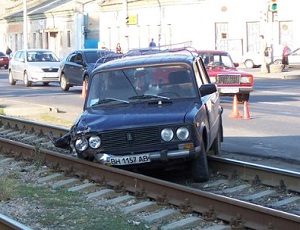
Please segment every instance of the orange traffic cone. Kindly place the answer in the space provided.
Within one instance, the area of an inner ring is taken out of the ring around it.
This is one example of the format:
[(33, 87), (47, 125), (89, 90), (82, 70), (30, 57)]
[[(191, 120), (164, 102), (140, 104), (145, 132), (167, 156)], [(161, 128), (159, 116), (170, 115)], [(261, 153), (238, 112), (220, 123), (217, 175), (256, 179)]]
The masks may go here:
[(82, 88), (82, 92), (80, 97), (83, 98), (87, 97), (86, 96), (86, 89), (87, 87), (85, 79), (83, 82)]
[(233, 100), (232, 113), (230, 114), (230, 118), (241, 118), (240, 113), (239, 115), (238, 104), (237, 96), (235, 93)]
[(250, 115), (248, 106), (248, 102), (246, 101), (244, 101), (244, 106), (243, 115), (243, 119), (250, 119)]

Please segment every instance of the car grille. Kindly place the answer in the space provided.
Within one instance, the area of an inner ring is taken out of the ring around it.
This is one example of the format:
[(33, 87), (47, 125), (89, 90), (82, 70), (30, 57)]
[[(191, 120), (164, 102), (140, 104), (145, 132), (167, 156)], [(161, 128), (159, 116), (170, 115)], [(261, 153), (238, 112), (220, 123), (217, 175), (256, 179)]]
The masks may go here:
[(242, 75), (238, 74), (219, 74), (218, 76), (217, 74), (216, 80), (216, 84), (240, 84), (240, 76)]
[(114, 150), (121, 149), (132, 148), (141, 146), (153, 146), (157, 145), (161, 143), (161, 140), (159, 134), (159, 128), (157, 127), (150, 127), (152, 128), (132, 129), (131, 129), (115, 131), (110, 132), (101, 134), (102, 145), (103, 149), (106, 149), (114, 151)]
[(58, 68), (54, 68), (50, 67), (48, 68), (43, 68), (41, 69), (45, 72), (58, 72)]

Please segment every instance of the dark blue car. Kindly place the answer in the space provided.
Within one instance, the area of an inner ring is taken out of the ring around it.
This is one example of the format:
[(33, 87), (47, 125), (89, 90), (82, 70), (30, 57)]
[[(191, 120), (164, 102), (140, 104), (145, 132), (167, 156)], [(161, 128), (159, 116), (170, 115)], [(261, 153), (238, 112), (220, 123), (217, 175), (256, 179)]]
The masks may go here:
[(208, 180), (209, 176), (207, 161), (207, 154), (218, 154), (223, 137), (222, 118), (222, 111), (216, 86), (211, 83), (201, 58), (192, 55), (188, 53), (163, 53), (157, 54), (127, 57), (105, 63), (94, 70), (90, 79), (89, 86), (84, 106), (84, 111), (70, 132), (70, 142), (75, 148), (79, 158), (85, 159), (120, 168), (166, 169), (170, 166), (186, 164), (192, 171), (193, 176), (196, 181), (203, 181)]

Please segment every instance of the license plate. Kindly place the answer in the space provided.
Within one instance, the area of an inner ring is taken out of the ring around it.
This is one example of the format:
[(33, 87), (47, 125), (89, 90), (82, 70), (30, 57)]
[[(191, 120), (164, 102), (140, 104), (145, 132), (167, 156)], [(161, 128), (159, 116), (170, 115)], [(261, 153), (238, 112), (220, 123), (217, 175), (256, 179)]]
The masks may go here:
[(239, 92), (239, 88), (233, 87), (231, 88), (221, 88), (220, 91), (222, 93), (238, 93)]
[(140, 154), (136, 155), (133, 155), (117, 157), (111, 157), (110, 160), (110, 164), (113, 165), (122, 165), (139, 164), (149, 162), (150, 162), (149, 154)]

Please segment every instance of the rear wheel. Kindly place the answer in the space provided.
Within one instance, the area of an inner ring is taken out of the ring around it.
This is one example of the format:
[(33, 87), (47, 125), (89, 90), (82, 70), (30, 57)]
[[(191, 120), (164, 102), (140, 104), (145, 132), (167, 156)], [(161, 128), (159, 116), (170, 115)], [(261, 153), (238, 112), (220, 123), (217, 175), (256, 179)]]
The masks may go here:
[(11, 85), (15, 85), (16, 83), (16, 82), (13, 77), (12, 71), (9, 71), (9, 82)]
[(192, 165), (192, 171), (193, 179), (197, 182), (203, 182), (208, 180), (209, 178), (208, 166), (206, 153), (205, 148), (203, 141), (202, 140), (201, 147), (201, 151), (199, 155), (196, 159), (193, 160)]
[(60, 86), (63, 91), (68, 91), (70, 87), (70, 86), (67, 82), (67, 80), (64, 74), (62, 74), (60, 80)]
[(253, 68), (254, 66), (254, 64), (252, 60), (249, 59), (245, 61), (244, 64), (247, 68)]
[(24, 74), (23, 80), (24, 82), (25, 87), (26, 86), (27, 87), (31, 86), (32, 82), (28, 80), (28, 75), (26, 71)]
[(223, 131), (222, 130), (222, 125), (220, 124), (218, 131), (218, 133), (215, 139), (214, 140), (209, 152), (212, 155), (219, 155), (221, 151), (222, 134)]

